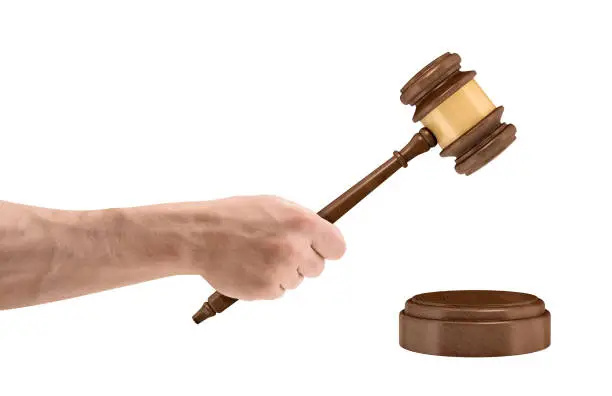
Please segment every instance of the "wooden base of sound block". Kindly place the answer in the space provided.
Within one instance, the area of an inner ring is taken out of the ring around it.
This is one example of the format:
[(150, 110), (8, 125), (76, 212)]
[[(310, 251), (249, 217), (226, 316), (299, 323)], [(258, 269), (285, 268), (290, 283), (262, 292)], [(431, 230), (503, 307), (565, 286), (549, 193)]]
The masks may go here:
[(399, 314), (399, 343), (402, 348), (415, 352), (433, 355), (463, 357), (494, 357), (525, 354), (542, 350), (550, 346), (551, 332), (551, 317), (543, 301), (534, 295), (506, 291), (468, 290), (466, 291), (447, 291), (427, 293), (414, 296), (406, 302), (404, 310)]

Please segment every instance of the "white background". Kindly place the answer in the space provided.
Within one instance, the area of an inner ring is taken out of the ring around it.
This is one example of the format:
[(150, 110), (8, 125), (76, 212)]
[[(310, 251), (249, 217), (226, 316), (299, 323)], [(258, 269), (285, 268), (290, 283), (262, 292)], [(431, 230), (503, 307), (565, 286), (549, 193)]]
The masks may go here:
[[(610, 357), (609, 277), (610, 251), (610, 99), (609, 13), (606, 2), (370, 2), (286, 2), (123, 1), (1, 1), (0, 11), (0, 199), (53, 208), (90, 209), (212, 199), (233, 195), (276, 194), (317, 210), (399, 150), (420, 127), (411, 121), (413, 108), (400, 104), (399, 89), (419, 69), (445, 51), (460, 53), (464, 70), (476, 69), (478, 82), (497, 105), (505, 105), (504, 121), (516, 124), (519, 138), (507, 152), (472, 177), (456, 175), (453, 160), (439, 157), (438, 147), (397, 174), (338, 223), (349, 248), (343, 260), (329, 263), (324, 274), (274, 302), (239, 303), (222, 315), (196, 327), (189, 317), (213, 290), (199, 277), (170, 278), (61, 302), (0, 313), (0, 393), (4, 395), (49, 394), (75, 395), (196, 394), (218, 395), (409, 394), (529, 394), (562, 390), (600, 395), (610, 391), (604, 361)], [(552, 314), (552, 346), (545, 351), (517, 357), (489, 359), (442, 358), (411, 353), (398, 347), (397, 316), (407, 298), (425, 291), (472, 288), (512, 290), (533, 293), (544, 299)]]

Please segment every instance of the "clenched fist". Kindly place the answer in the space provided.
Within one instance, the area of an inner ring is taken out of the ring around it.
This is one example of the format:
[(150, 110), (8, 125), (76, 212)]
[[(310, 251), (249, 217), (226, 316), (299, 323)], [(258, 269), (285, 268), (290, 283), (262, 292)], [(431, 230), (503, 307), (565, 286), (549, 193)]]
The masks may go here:
[(287, 290), (296, 288), (307, 277), (316, 277), (323, 271), (325, 259), (339, 259), (345, 253), (345, 242), (340, 232), (335, 226), (308, 210), (294, 203), (272, 196), (254, 196), (250, 197), (235, 197), (199, 203), (184, 203), (159, 206), (156, 211), (166, 219), (183, 246), (183, 265), (187, 265), (188, 271), (200, 274), (220, 293), (243, 300), (268, 299), (278, 298)]

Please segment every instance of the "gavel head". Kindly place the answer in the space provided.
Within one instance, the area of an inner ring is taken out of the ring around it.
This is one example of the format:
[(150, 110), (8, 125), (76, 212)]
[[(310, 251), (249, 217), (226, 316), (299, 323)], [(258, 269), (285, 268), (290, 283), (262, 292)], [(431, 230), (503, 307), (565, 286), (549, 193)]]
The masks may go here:
[(416, 106), (413, 118), (414, 122), (420, 122), (433, 133), (442, 149), (441, 156), (456, 156), (456, 168), (457, 173), (470, 175), (488, 163), (502, 152), (515, 140), (516, 129), (514, 125), (501, 122), (503, 106), (496, 107), (474, 80), (476, 71), (460, 71), (461, 56), (451, 53), (446, 53), (433, 61), (414, 76), (401, 90), (400, 100), (403, 104)]

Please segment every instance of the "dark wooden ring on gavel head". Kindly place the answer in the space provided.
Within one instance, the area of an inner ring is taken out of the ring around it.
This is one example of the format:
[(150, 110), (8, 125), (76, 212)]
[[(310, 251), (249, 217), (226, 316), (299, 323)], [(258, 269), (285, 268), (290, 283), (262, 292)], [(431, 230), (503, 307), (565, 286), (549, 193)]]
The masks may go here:
[(456, 156), (456, 171), (461, 174), (470, 175), (484, 166), (506, 149), (516, 138), (516, 129), (514, 125), (501, 122), (503, 107), (496, 107), (474, 80), (476, 71), (460, 71), (461, 56), (453, 53), (445, 53), (426, 66), (407, 82), (401, 90), (400, 99), (403, 104), (416, 106), (413, 121), (420, 122), (434, 134), (442, 149), (441, 156)]

